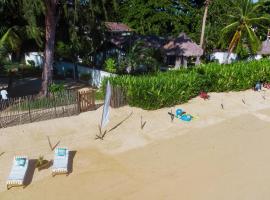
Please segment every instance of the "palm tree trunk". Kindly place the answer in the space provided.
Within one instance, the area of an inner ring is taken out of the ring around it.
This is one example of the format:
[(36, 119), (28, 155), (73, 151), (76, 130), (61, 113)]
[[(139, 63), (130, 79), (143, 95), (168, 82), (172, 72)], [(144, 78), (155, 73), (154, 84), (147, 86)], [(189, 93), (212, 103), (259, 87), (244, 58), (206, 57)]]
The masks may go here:
[(105, 19), (105, 21), (108, 21), (108, 15), (106, 7), (105, 3), (106, 5), (106, 0), (102, 0), (102, 8), (104, 13)]
[(52, 80), (52, 72), (53, 68), (54, 52), (55, 39), (56, 27), (56, 20), (57, 22), (56, 15), (56, 9), (58, 2), (58, 0), (45, 0), (46, 10), (45, 16), (46, 34), (45, 53), (44, 51), (45, 56), (45, 60), (43, 69), (42, 78), (42, 82), (41, 95), (46, 96), (48, 96), (48, 86), (51, 84)]
[(233, 51), (235, 46), (234, 46), (230, 49), (229, 49), (227, 53), (228, 53), (227, 56), (226, 61), (225, 59), (225, 64), (229, 64), (229, 59)]
[[(208, 0), (206, 0), (205, 3), (205, 7), (203, 19), (202, 23), (202, 27), (200, 41), (200, 47), (203, 48), (203, 46), (205, 31), (206, 21), (208, 13), (208, 9), (210, 1)], [(196, 65), (200, 64), (200, 58), (199, 55), (196, 59)]]
[(205, 31), (206, 22), (208, 11), (208, 7), (210, 6), (206, 3), (204, 14), (203, 18), (202, 27), (201, 33), (200, 44), (201, 49), (203, 46)]

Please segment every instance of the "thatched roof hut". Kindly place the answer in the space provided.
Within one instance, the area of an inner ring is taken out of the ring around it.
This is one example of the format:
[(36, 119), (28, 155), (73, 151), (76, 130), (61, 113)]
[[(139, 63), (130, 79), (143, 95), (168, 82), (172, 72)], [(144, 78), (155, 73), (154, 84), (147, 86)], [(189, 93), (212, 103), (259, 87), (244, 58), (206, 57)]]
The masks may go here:
[(166, 39), (163, 37), (156, 36), (152, 35), (142, 36), (144, 35), (138, 35), (134, 38), (134, 42), (139, 42), (139, 41), (143, 42), (145, 47), (156, 49), (158, 49), (162, 48), (165, 43), (166, 43)]
[(185, 33), (181, 33), (176, 39), (171, 40), (166, 44), (163, 46), (164, 52), (165, 50), (166, 55), (171, 55), (189, 57), (193, 57), (202, 56), (203, 54), (203, 49), (198, 45), (191, 40)]
[(262, 46), (260, 51), (258, 51), (258, 54), (261, 55), (270, 55), (270, 40), (268, 39), (262, 43)]
[(130, 36), (111, 36), (109, 39), (109, 41), (117, 47), (122, 49), (125, 48), (129, 47), (129, 46), (134, 44), (137, 42), (142, 42), (143, 44), (146, 48), (161, 49), (166, 42), (166, 39), (162, 37), (154, 36), (153, 36), (134, 35)]
[(175, 68), (179, 68), (181, 65), (185, 67), (187, 67), (187, 58), (190, 57), (199, 57), (203, 55), (203, 49), (198, 45), (191, 40), (185, 33), (181, 33), (177, 38), (171, 40), (163, 46), (163, 50), (166, 55), (169, 56), (175, 56)]
[(105, 22), (105, 27), (109, 30), (107, 31), (114, 32), (132, 32), (133, 30), (127, 25), (123, 23), (113, 22)]

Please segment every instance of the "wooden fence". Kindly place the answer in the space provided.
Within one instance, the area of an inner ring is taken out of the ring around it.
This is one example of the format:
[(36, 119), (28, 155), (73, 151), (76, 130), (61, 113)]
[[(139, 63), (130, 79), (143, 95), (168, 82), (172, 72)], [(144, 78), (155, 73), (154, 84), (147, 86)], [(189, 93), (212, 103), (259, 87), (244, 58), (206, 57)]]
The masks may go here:
[(16, 125), (34, 122), (56, 118), (70, 116), (79, 114), (77, 92), (75, 91), (64, 91), (66, 92), (57, 93), (45, 98), (41, 98), (37, 96), (29, 96), (17, 98), (13, 98), (6, 101), (0, 101), (0, 128), (2, 128)]
[[(35, 122), (40, 121), (51, 119), (76, 115), (83, 112), (96, 109), (95, 100), (95, 90), (89, 89), (83, 89), (78, 91), (67, 91), (50, 95), (49, 97), (40, 98), (39, 96), (29, 96), (16, 98), (12, 98), (6, 101), (0, 101), (0, 128)], [(112, 94), (110, 103), (111, 107), (116, 108), (127, 105), (127, 100), (125, 91), (121, 88), (116, 86), (112, 86)]]
[(79, 112), (84, 112), (89, 111), (95, 109), (95, 90), (86, 88), (78, 91), (78, 106)]
[(115, 108), (119, 108), (119, 107), (127, 105), (127, 102), (126, 93), (124, 89), (118, 86), (111, 86), (112, 94), (110, 104), (111, 107)]

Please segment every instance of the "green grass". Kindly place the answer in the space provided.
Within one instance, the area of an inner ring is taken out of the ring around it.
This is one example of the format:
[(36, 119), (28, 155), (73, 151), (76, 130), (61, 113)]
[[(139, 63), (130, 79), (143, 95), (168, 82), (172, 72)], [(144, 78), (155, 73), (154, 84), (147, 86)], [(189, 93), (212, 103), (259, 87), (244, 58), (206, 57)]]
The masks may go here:
[(13, 111), (18, 110), (25, 111), (30, 109), (32, 110), (37, 109), (41, 109), (54, 108), (56, 107), (69, 105), (75, 103), (76, 103), (76, 97), (77, 99), (76, 93), (68, 92), (63, 92), (59, 93), (56, 93), (53, 95), (49, 97), (37, 98), (31, 99), (24, 98), (21, 102), (11, 106), (11, 110)]

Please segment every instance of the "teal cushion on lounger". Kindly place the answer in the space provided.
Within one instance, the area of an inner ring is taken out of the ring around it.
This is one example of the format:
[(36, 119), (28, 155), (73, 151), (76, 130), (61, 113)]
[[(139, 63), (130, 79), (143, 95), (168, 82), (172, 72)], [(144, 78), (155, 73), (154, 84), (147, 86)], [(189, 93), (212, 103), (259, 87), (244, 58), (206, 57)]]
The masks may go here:
[(66, 156), (66, 149), (64, 148), (59, 148), (58, 151), (58, 156)]
[(26, 162), (26, 159), (24, 158), (16, 158), (16, 165), (19, 166), (24, 166)]

